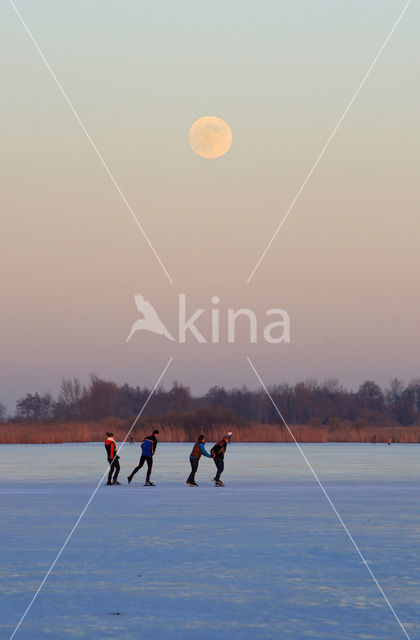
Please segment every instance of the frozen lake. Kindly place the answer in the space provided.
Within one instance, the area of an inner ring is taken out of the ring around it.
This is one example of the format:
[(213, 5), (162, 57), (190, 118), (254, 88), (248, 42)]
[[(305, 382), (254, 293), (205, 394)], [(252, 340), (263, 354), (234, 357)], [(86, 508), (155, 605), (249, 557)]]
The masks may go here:
[[(144, 468), (127, 487), (126, 476), (138, 462), (139, 446), (125, 445), (121, 453), (121, 487), (101, 487), (15, 637), (28, 640), (80, 638), (94, 640), (105, 638), (179, 640), (347, 639), (395, 640), (406, 638), (294, 444), (237, 444), (233, 442), (226, 455), (225, 488), (215, 488), (210, 481), (215, 471), (213, 460), (201, 459), (197, 477), (200, 488), (189, 488), (183, 484), (189, 472), (189, 444), (159, 444), (152, 477), (157, 487), (143, 488)], [(313, 444), (301, 445), (412, 640), (420, 638), (420, 511), (420, 445)], [(2, 445), (0, 474), (1, 534), (1, 572), (0, 637), (8, 639), (106, 468), (103, 443), (54, 445)]]

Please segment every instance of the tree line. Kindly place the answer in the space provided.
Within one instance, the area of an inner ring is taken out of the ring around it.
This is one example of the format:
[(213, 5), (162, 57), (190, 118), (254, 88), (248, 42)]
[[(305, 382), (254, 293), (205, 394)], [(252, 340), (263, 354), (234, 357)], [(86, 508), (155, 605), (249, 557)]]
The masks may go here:
[[(404, 426), (420, 424), (420, 379), (413, 380), (406, 385), (394, 378), (384, 390), (373, 381), (364, 381), (356, 391), (345, 389), (334, 379), (321, 383), (311, 379), (294, 385), (286, 384), (272, 385), (269, 390), (271, 396), (285, 420), (290, 424), (326, 425), (331, 428), (348, 421), (357, 426), (398, 424)], [(90, 422), (112, 417), (125, 420), (137, 415), (152, 391), (147, 387), (120, 385), (92, 375), (88, 384), (84, 385), (78, 378), (63, 379), (56, 399), (49, 393), (28, 393), (17, 401), (15, 413), (7, 417), (4, 406), (0, 404), (0, 421), (34, 423), (69, 422)], [(267, 394), (262, 389), (251, 390), (245, 386), (239, 388), (227, 389), (222, 386), (213, 386), (203, 396), (192, 396), (189, 387), (175, 382), (170, 390), (158, 388), (151, 397), (143, 413), (144, 416), (154, 417), (162, 423), (173, 424), (182, 420), (194, 423), (203, 419), (210, 423), (243, 424), (250, 422), (262, 424), (281, 424), (281, 419)]]

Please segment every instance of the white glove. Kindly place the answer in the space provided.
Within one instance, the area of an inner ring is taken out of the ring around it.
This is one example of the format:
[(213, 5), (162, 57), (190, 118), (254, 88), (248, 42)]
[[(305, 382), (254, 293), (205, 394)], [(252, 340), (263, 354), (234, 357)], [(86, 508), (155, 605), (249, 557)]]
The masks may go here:
[(232, 436), (232, 432), (228, 432), (228, 436)]

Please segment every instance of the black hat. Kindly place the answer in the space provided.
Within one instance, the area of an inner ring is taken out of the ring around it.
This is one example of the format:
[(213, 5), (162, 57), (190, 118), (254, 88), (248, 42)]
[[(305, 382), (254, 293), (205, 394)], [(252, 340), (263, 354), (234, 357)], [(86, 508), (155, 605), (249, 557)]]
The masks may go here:
[(158, 434), (159, 434), (159, 430), (155, 429), (154, 431), (153, 429), (153, 434), (151, 435)]

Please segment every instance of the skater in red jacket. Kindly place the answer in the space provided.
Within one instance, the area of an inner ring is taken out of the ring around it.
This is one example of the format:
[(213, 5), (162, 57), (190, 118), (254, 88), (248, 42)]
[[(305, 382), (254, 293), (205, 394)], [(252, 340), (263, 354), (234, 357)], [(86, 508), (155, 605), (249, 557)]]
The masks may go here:
[(104, 445), (106, 449), (107, 453), (107, 459), (110, 466), (109, 471), (107, 485), (118, 485), (120, 484), (117, 480), (120, 469), (119, 458), (117, 454), (117, 445), (114, 439), (114, 434), (110, 432), (107, 432), (107, 438)]

